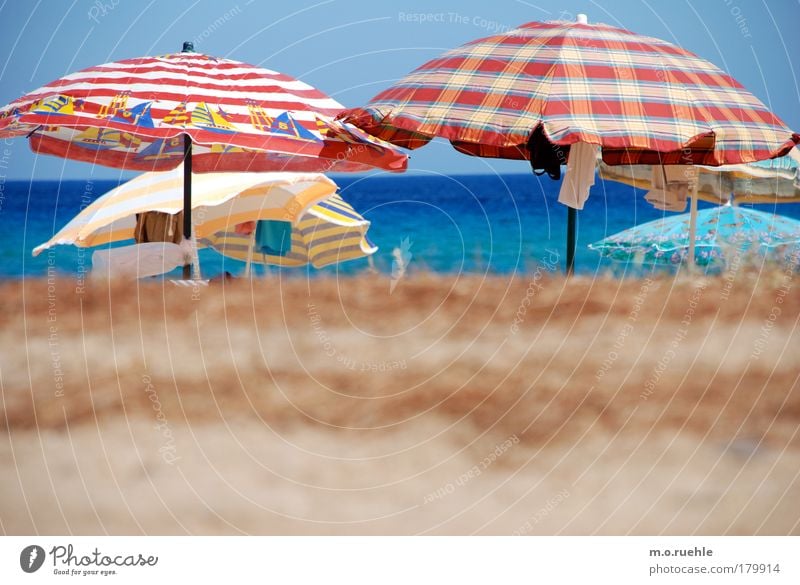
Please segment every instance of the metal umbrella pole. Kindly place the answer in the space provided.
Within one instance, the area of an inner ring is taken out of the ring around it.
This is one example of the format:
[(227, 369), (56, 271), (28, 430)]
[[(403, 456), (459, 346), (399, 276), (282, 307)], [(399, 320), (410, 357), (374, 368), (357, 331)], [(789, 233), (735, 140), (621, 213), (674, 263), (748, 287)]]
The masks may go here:
[(696, 168), (694, 168), (694, 172), (690, 205), (690, 219), (689, 242), (688, 265), (690, 270), (694, 268), (696, 263), (695, 257), (697, 222), (698, 205), (697, 201), (698, 197), (698, 187), (699, 179)]
[[(183, 234), (185, 239), (192, 242), (192, 139), (188, 134), (184, 134), (183, 183)], [(185, 264), (183, 267), (183, 278), (188, 280), (191, 276), (191, 264)], [(193, 248), (193, 255), (197, 252)]]
[(577, 214), (577, 210), (568, 206), (567, 227), (566, 260), (566, 273), (569, 277), (574, 274), (575, 255), (576, 248)]

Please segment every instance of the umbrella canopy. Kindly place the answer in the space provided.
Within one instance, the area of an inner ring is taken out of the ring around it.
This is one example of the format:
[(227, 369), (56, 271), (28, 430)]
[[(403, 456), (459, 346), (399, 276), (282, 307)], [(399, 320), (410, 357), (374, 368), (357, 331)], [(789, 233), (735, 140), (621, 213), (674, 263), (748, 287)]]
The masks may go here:
[[(714, 167), (698, 167), (699, 174), (698, 197), (706, 201), (718, 204), (727, 202), (732, 194), (738, 203), (781, 203), (800, 202), (800, 150), (794, 147), (787, 156), (752, 163)], [(623, 165), (613, 166), (600, 162), (599, 173), (601, 178), (621, 182), (642, 189), (652, 189), (652, 167), (648, 165)]]
[(124, 60), (85, 69), (52, 82), (0, 109), (0, 138), (28, 135), (31, 148), (37, 152), (119, 168), (150, 171), (172, 169), (184, 162), (183, 199), (183, 235), (189, 240), (192, 229), (192, 172), (249, 171), (361, 171), (376, 167), (394, 171), (405, 171), (407, 157), (390, 146), (345, 123), (335, 122), (331, 117), (343, 108), (339, 103), (303, 82), (282, 74), (243, 63), (196, 53), (188, 41), (180, 53)]
[[(728, 204), (700, 211), (697, 214), (697, 232), (695, 242), (695, 262), (700, 265), (723, 263), (732, 250), (744, 251), (749, 250), (771, 251), (779, 247), (795, 247), (800, 245), (800, 222), (787, 217), (734, 206)], [(691, 241), (689, 214), (681, 214), (652, 221), (613, 235), (589, 246), (606, 257), (619, 261), (659, 264), (680, 264), (687, 260)]]
[[(337, 186), (332, 180), (319, 173), (214, 173), (193, 176), (195, 191), (192, 203), (194, 212), (194, 226), (198, 238), (208, 237), (235, 224), (262, 219), (282, 220), (296, 224), (309, 208), (336, 193)], [(68, 244), (84, 247), (95, 246), (133, 238), (136, 225), (136, 214), (151, 211), (177, 214), (183, 209), (182, 186), (183, 168), (179, 167), (171, 171), (143, 174), (106, 193), (84, 209), (48, 241), (32, 250), (34, 256), (55, 245)]]
[(184, 136), (190, 137), (193, 144), (193, 171), (361, 171), (376, 167), (394, 171), (404, 171), (408, 159), (403, 153), (351, 126), (332, 120), (344, 107), (320, 91), (287, 75), (228, 59), (187, 51), (168, 55), (123, 60), (84, 69), (47, 84), (0, 109), (0, 138), (28, 135), (33, 151), (119, 168), (149, 171), (166, 170), (176, 167), (184, 158)]
[(348, 260), (363, 258), (375, 253), (378, 249), (367, 239), (367, 231), (371, 223), (359, 214), (345, 201), (336, 194), (311, 207), (293, 228), (291, 234), (291, 247), (285, 255), (278, 255), (256, 252), (251, 254), (253, 239), (249, 236), (239, 234), (232, 230), (221, 231), (199, 240), (198, 244), (210, 247), (227, 256), (244, 261), (250, 260), (257, 263), (293, 267), (310, 264), (317, 268)]
[(473, 41), (429, 61), (375, 97), (364, 107), (349, 110), (339, 116), (380, 138), (413, 149), (436, 137), (448, 139), (457, 150), (470, 155), (511, 159), (529, 159), (535, 171), (545, 170), (554, 178), (560, 178), (560, 166), (572, 161), (570, 149), (579, 152), (574, 170), (582, 169), (569, 185), (574, 195), (568, 196), (567, 271), (573, 270), (576, 229), (576, 208), (580, 208), (594, 177), (586, 172), (593, 165), (591, 145), (600, 149), (607, 164), (702, 164), (707, 165), (738, 164), (785, 155), (799, 140), (764, 104), (718, 67), (671, 43), (602, 24), (589, 25), (585, 15), (578, 15), (577, 22), (531, 22), (508, 32)]
[(448, 138), (459, 151), (478, 156), (530, 159), (529, 141), (534, 129), (541, 128), (543, 138), (555, 145), (566, 147), (579, 141), (601, 146), (603, 160), (609, 164), (735, 164), (776, 157), (787, 153), (800, 139), (758, 99), (715, 65), (671, 43), (602, 24), (589, 25), (582, 14), (577, 22), (531, 22), (511, 31), (470, 42), (426, 63), (372, 99), (366, 106), (347, 111), (340, 117), (385, 140), (414, 149), (435, 137)]

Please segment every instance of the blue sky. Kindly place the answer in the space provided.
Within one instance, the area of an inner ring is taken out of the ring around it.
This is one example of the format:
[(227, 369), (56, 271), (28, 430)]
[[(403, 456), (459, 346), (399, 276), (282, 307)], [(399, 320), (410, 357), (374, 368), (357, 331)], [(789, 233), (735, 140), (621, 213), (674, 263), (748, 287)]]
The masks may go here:
[[(60, 76), (102, 62), (180, 50), (183, 40), (194, 40), (196, 50), (264, 66), (307, 81), (349, 107), (359, 105), (409, 71), (448, 48), (534, 20), (571, 19), (580, 12), (588, 14), (590, 22), (603, 22), (674, 42), (711, 61), (727, 71), (761, 99), (793, 129), (800, 130), (800, 36), (796, 34), (800, 16), (800, 0), (757, 1), (753, 0), (686, 1), (626, 0), (557, 2), (510, 0), (405, 0), (399, 3), (357, 0), (232, 1), (190, 0), (43, 0), (37, 1), (5, 0), (0, 6), (0, 102), (5, 103)], [(82, 178), (116, 178), (120, 171), (30, 153), (23, 138), (3, 145), (7, 179)], [(412, 153), (411, 170), (448, 173), (526, 172), (524, 163), (479, 159), (458, 154), (445, 142), (436, 142)]]

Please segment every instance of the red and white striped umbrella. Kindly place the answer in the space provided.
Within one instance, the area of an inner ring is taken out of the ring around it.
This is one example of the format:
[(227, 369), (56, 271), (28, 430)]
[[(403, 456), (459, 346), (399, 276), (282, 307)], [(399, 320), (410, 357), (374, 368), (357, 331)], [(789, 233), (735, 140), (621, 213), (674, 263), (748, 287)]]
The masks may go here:
[(184, 158), (184, 135), (192, 138), (193, 171), (361, 171), (376, 167), (394, 171), (404, 171), (408, 159), (402, 152), (348, 124), (332, 120), (344, 107), (322, 92), (290, 76), (236, 61), (188, 51), (160, 56), (129, 59), (91, 67), (55, 80), (0, 109), (0, 137), (28, 135), (33, 151), (120, 168), (149, 171), (174, 169)]
[(183, 236), (190, 239), (192, 230), (191, 172), (248, 171), (361, 171), (376, 167), (401, 172), (407, 167), (407, 156), (391, 145), (369, 135), (355, 127), (333, 119), (343, 108), (339, 103), (305, 83), (280, 73), (231, 60), (196, 53), (189, 42), (181, 53), (124, 60), (92, 67), (56, 80), (0, 109), (0, 137), (27, 136), (34, 152), (132, 170), (165, 171), (184, 163), (184, 209)]

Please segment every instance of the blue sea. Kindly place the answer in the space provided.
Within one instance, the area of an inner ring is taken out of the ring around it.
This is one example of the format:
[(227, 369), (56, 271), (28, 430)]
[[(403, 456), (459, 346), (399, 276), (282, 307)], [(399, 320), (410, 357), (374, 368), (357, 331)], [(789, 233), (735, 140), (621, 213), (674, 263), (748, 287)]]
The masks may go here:
[[(566, 233), (566, 208), (556, 202), (560, 183), (530, 174), (488, 175), (334, 176), (343, 197), (372, 222), (368, 236), (380, 248), (374, 257), (377, 270), (391, 272), (393, 250), (407, 240), (406, 248), (410, 254), (409, 272), (424, 270), (442, 273), (508, 274), (529, 272), (542, 265), (551, 266), (556, 258), (563, 268)], [(89, 251), (62, 245), (33, 259), (31, 249), (47, 240), (85, 206), (87, 193), (96, 198), (119, 184), (115, 181), (9, 181), (0, 182), (0, 233), (4, 234), (0, 254), (0, 279), (47, 275), (48, 263), (64, 276), (76, 276), (91, 263)], [(642, 199), (644, 192), (622, 184), (598, 179), (584, 210), (579, 212), (576, 272), (584, 274), (637, 274), (649, 269), (604, 260), (586, 245), (622, 230), (664, 216)], [(212, 277), (226, 271), (236, 274), (244, 269), (243, 263), (222, 256), (211, 250), (200, 250), (203, 277)], [(355, 260), (321, 270), (310, 268), (279, 269), (283, 275), (356, 274), (369, 268), (366, 260)], [(775, 211), (800, 220), (800, 203), (779, 206), (761, 205), (761, 211)]]

